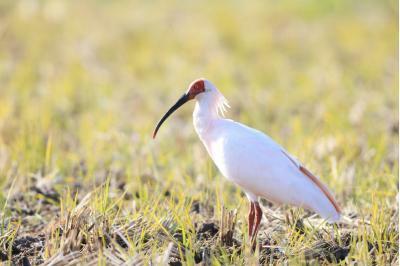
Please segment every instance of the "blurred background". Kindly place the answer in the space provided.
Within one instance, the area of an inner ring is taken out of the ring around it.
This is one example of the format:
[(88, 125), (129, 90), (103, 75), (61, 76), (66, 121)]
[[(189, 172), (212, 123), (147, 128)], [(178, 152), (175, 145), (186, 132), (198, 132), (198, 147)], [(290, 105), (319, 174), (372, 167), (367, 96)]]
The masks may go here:
[[(213, 82), (231, 103), (228, 117), (264, 131), (298, 157), (332, 188), (345, 210), (368, 214), (375, 201), (383, 211), (387, 207), (397, 209), (396, 199), (398, 182), (398, 2), (393, 0), (383, 1), (204, 1), (37, 1), (33, 0), (15, 1), (3, 0), (0, 4), (0, 182), (2, 203), (11, 194), (26, 191), (40, 183), (49, 183), (61, 195), (66, 188), (80, 192), (91, 191), (111, 177), (111, 191), (141, 196), (134, 205), (139, 208), (160, 195), (171, 193), (177, 197), (222, 202), (231, 209), (246, 204), (240, 191), (228, 182), (217, 172), (193, 130), (191, 115), (193, 105), (189, 104), (180, 110), (164, 125), (155, 141), (150, 138), (155, 124), (195, 78), (205, 77)], [(132, 209), (132, 199), (125, 203)], [(242, 207), (240, 217), (247, 211)]]
[[(229, 117), (265, 131), (313, 168), (319, 170), (343, 195), (368, 197), (368, 191), (395, 191), (398, 154), (398, 56), (397, 1), (282, 1), (278, 4), (270, 1), (253, 1), (250, 5), (239, 1), (207, 1), (197, 2), (163, 1), (27, 1), (2, 1), (0, 5), (0, 185), (6, 189), (12, 180), (18, 184), (15, 189), (22, 190), (32, 185), (32, 176), (44, 177), (50, 174), (58, 182), (82, 183), (86, 179), (90, 184), (104, 181), (104, 175), (94, 173), (112, 170), (122, 172), (131, 186), (141, 186), (128, 181), (135, 176), (151, 175), (165, 181), (165, 176), (175, 176), (174, 182), (185, 181), (175, 175), (201, 175), (210, 162), (192, 127), (190, 104), (175, 114), (162, 129), (156, 141), (151, 140), (152, 127), (194, 78), (206, 77), (220, 89), (230, 102)], [(392, 180), (384, 177), (388, 174), (393, 175)]]

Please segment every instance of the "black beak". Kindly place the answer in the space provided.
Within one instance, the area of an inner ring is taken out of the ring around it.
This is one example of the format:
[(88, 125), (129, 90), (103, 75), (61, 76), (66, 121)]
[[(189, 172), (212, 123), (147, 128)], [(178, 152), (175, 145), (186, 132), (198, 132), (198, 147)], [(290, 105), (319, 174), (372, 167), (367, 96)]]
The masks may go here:
[(186, 92), (184, 95), (182, 95), (180, 99), (167, 111), (158, 123), (153, 133), (153, 139), (155, 138), (158, 131), (160, 127), (167, 118), (175, 111), (181, 106), (191, 99), (189, 97), (189, 96)]

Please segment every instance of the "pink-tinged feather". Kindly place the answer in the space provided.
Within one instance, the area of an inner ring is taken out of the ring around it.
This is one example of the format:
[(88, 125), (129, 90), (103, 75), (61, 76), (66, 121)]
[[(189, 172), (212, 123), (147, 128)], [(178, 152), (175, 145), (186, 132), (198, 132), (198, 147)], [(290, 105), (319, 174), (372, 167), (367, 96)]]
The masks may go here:
[(284, 151), (282, 151), (285, 156), (307, 177), (322, 191), (332, 204), (337, 212), (340, 214), (341, 210), (338, 204), (335, 200), (333, 196), (325, 185), (314, 175), (307, 169), (303, 166), (297, 162), (289, 155)]
[(340, 214), (341, 212), (341, 210), (334, 198), (330, 192), (324, 184), (315, 176), (308, 170), (305, 167), (301, 166), (300, 165), (299, 169), (303, 174), (310, 178), (311, 181), (317, 185), (326, 196), (335, 208), (338, 213)]

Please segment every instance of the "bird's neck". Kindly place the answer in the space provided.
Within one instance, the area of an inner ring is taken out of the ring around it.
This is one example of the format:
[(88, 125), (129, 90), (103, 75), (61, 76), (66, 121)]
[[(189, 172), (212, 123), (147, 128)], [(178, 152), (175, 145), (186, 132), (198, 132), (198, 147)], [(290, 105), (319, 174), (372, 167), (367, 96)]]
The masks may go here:
[(193, 114), (193, 119), (194, 127), (197, 133), (202, 140), (205, 138), (210, 129), (212, 123), (215, 119), (219, 119), (220, 117), (215, 102), (211, 101), (197, 101), (195, 107)]
[(228, 103), (224, 96), (215, 88), (213, 90), (205, 93), (199, 94), (196, 98), (196, 105), (193, 114), (193, 121), (195, 129), (201, 140), (204, 142), (209, 135), (210, 135), (213, 128), (213, 124), (217, 119), (222, 119), (220, 115), (223, 116), (227, 106), (229, 107)]

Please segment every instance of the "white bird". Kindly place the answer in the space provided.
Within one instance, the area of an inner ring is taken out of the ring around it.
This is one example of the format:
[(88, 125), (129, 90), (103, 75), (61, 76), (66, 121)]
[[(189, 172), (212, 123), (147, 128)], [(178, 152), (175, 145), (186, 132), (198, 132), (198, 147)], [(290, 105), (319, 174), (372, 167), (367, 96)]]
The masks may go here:
[(172, 113), (189, 100), (197, 100), (193, 114), (193, 121), (195, 130), (218, 169), (225, 177), (242, 188), (250, 202), (250, 211), (248, 217), (249, 226), (248, 232), (253, 242), (257, 234), (262, 215), (262, 211), (258, 202), (259, 197), (278, 204), (288, 204), (312, 210), (331, 223), (338, 221), (340, 217), (340, 208), (332, 195), (326, 186), (283, 148), (262, 132), (232, 120), (223, 118), (225, 107), (229, 107), (226, 99), (212, 83), (205, 79), (198, 79), (191, 83), (187, 91), (167, 112), (158, 123), (153, 134), (154, 139), (161, 125)]

